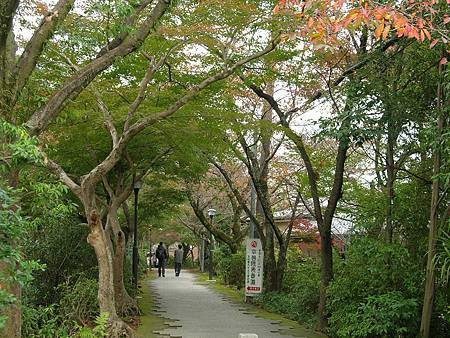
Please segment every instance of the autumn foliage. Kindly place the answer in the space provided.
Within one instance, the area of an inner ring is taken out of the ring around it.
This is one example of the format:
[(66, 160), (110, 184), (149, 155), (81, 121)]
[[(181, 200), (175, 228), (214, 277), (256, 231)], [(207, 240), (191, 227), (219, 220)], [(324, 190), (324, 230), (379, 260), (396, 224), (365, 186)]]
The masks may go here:
[(277, 12), (290, 13), (303, 23), (299, 28), (298, 34), (311, 40), (316, 46), (323, 47), (339, 46), (342, 40), (349, 36), (346, 32), (352, 33), (358, 30), (366, 30), (373, 31), (374, 40), (386, 39), (394, 37), (415, 39), (420, 42), (428, 41), (432, 47), (439, 43), (443, 44), (449, 49), (450, 40), (449, 36), (450, 12), (449, 6), (450, 0), (408, 1), (388, 1), (381, 5), (378, 1), (332, 0), (313, 0), (309, 1), (287, 0), (281, 0), (275, 10)]

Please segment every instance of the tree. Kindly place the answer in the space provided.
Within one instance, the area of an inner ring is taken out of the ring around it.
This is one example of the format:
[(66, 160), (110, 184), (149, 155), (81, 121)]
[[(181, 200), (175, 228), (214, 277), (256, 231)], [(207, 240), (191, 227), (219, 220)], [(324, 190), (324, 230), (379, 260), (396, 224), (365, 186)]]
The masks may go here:
[[(241, 244), (248, 231), (248, 227), (242, 225), (242, 208), (226, 184), (211, 171), (209, 171), (202, 180), (202, 184), (187, 184), (187, 193), (190, 205), (194, 213), (198, 220), (208, 232), (212, 233), (216, 239), (225, 244), (229, 247), (231, 253), (236, 253), (241, 246)], [(213, 224), (205, 215), (205, 209), (213, 207), (219, 209), (219, 214), (216, 219)], [(239, 175), (234, 175), (237, 181), (239, 179)]]
[[(420, 330), (420, 336), (426, 338), (430, 336), (430, 325), (433, 306), (433, 302), (435, 290), (435, 266), (434, 262), (436, 254), (436, 247), (439, 225), (439, 205), (442, 198), (445, 198), (445, 192), (441, 198), (440, 188), (440, 181), (439, 176), (441, 173), (443, 149), (440, 148), (445, 144), (442, 138), (449, 122), (449, 114), (444, 113), (443, 105), (444, 100), (448, 101), (448, 87), (446, 92), (442, 80), (444, 72), (444, 66), (442, 62), (439, 63), (439, 79), (437, 91), (437, 117), (436, 140), (433, 159), (433, 174), (434, 176), (432, 188), (428, 244), (425, 289)], [(443, 217), (444, 219), (448, 216), (444, 213)], [(445, 210), (448, 214), (448, 206)]]
[[(13, 20), (17, 13), (19, 1), (11, 0), (3, 3), (0, 8), (1, 19), (0, 32), (0, 62), (1, 66), (0, 75), (0, 112), (2, 117), (10, 122), (19, 124), (25, 122), (31, 134), (36, 135), (44, 131), (63, 109), (68, 99), (75, 99), (82, 90), (101, 72), (110, 66), (117, 57), (122, 57), (134, 51), (153, 30), (155, 26), (167, 9), (170, 3), (162, 0), (155, 4), (153, 8), (146, 13), (151, 1), (144, 1), (135, 8), (131, 15), (122, 19), (127, 26), (134, 27), (135, 31), (124, 29), (114, 39), (109, 40), (97, 56), (89, 62), (70, 78), (66, 79), (64, 83), (57, 89), (52, 91), (52, 94), (45, 103), (38, 106), (37, 110), (30, 109), (25, 112), (25, 118), (21, 118), (19, 102), (26, 84), (34, 72), (45, 45), (49, 41), (59, 25), (65, 20), (73, 5), (74, 0), (60, 0), (50, 12), (44, 5), (38, 7), (43, 11), (44, 16), (32, 37), (26, 44), (20, 57), (16, 57), (17, 50), (13, 30)], [(9, 317), (6, 330), (8, 337), (20, 337), (20, 308), (16, 307)], [(9, 178), (9, 184), (16, 188), (18, 184), (18, 168), (14, 167), (6, 174)], [(147, 17), (140, 22), (142, 16)]]

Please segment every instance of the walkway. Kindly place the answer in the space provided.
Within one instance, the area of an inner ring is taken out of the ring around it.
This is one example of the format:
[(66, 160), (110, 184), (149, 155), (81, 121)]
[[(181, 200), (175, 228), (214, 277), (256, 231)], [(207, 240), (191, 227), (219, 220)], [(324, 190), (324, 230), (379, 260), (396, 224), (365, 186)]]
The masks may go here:
[[(240, 333), (255, 333), (260, 338), (292, 338), (293, 336), (279, 334), (280, 329), (289, 329), (276, 322), (257, 317), (241, 306), (228, 300), (204, 285), (195, 283), (195, 275), (183, 270), (179, 278), (174, 276), (174, 271), (169, 269), (166, 273), (166, 277), (153, 280), (146, 286), (152, 289), (156, 298), (157, 307), (153, 310), (163, 317), (168, 319), (170, 323), (168, 328), (157, 332), (161, 335), (171, 337), (194, 338), (237, 338)], [(302, 337), (315, 338), (319, 336), (314, 333)]]

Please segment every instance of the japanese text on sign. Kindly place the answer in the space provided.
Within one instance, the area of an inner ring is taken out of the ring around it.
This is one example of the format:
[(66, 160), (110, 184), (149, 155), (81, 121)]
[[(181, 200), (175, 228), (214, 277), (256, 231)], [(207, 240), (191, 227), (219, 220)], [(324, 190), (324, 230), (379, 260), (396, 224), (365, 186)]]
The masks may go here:
[(247, 239), (246, 244), (246, 264), (245, 287), (246, 295), (251, 296), (262, 292), (263, 270), (263, 255), (262, 245), (260, 239)]

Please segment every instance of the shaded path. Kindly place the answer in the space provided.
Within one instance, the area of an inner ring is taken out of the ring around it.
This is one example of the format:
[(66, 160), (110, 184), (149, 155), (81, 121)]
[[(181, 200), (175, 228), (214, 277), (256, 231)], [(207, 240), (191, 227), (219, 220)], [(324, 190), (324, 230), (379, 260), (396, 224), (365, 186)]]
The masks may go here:
[[(290, 338), (294, 336), (282, 335), (278, 331), (286, 328), (273, 321), (257, 317), (245, 309), (221, 296), (206, 286), (195, 283), (195, 274), (183, 271), (179, 278), (174, 276), (174, 271), (169, 269), (166, 273), (166, 277), (153, 280), (143, 287), (151, 287), (156, 297), (157, 308), (154, 310), (163, 317), (171, 321), (168, 328), (158, 332), (164, 336), (190, 338), (237, 338), (240, 333), (257, 333), (259, 338)], [(319, 336), (313, 333), (302, 337), (314, 338)]]

